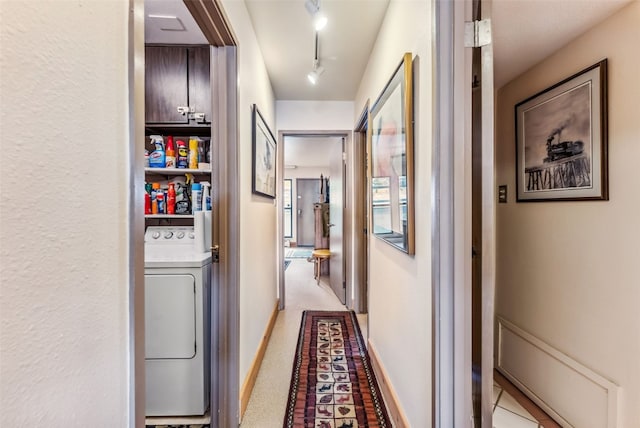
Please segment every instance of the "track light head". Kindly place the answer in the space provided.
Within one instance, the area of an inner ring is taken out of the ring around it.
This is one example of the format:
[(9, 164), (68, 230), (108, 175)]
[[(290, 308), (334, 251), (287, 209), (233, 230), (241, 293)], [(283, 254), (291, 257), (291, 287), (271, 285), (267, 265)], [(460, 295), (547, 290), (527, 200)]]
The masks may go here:
[(316, 85), (320, 76), (324, 71), (324, 68), (321, 66), (317, 66), (317, 62), (314, 66), (314, 68), (307, 76), (308, 79), (311, 84)]
[(317, 0), (306, 0), (305, 3), (305, 7), (309, 14), (313, 16), (314, 15), (318, 12), (320, 7), (319, 5), (319, 1)]

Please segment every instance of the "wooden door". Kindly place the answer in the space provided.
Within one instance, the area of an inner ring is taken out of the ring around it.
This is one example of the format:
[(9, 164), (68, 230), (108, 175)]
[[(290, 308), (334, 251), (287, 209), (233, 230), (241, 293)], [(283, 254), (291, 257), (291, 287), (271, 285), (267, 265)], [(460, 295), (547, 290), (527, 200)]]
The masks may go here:
[(146, 123), (160, 123), (187, 124), (189, 120), (188, 115), (183, 115), (177, 111), (179, 106), (185, 107), (189, 105), (188, 92), (188, 62), (187, 51), (184, 47), (162, 46), (146, 46), (145, 51), (145, 117)]
[(346, 298), (345, 268), (343, 254), (343, 225), (345, 169), (346, 165), (343, 157), (344, 145), (344, 137), (340, 142), (332, 144), (330, 155), (330, 184), (329, 189), (330, 201), (330, 250), (331, 254), (330, 261), (330, 280), (331, 288), (343, 304), (345, 304)]

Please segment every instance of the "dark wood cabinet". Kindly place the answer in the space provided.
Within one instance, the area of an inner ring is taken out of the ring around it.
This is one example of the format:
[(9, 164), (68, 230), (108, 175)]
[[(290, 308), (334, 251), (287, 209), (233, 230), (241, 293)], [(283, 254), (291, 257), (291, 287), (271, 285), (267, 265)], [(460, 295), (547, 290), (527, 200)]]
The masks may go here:
[(145, 95), (146, 113), (146, 124), (200, 125), (211, 122), (210, 58), (208, 46), (147, 46), (145, 50)]

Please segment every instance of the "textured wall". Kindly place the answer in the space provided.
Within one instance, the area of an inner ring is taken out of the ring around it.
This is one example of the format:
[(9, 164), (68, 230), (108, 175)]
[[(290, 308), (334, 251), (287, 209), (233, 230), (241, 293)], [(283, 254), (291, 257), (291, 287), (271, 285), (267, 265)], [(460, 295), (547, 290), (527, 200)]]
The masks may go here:
[(44, 426), (69, 427), (125, 427), (128, 419), (127, 233), (128, 185), (125, 179), (128, 165), (127, 33), (128, 9), (127, 1), (75, 1), (0, 1), (0, 123), (2, 160), (0, 186), (0, 321), (0, 425), (8, 427)]
[[(636, 428), (640, 419), (640, 313), (639, 260), (640, 224), (638, 220), (640, 171), (637, 166), (640, 155), (640, 124), (638, 112), (640, 59), (636, 42), (640, 39), (640, 1), (634, 2), (502, 88), (497, 96), (497, 184), (509, 185), (509, 203), (497, 205), (497, 313), (557, 349), (622, 387), (620, 428)], [(515, 178), (514, 105), (533, 94), (607, 57), (609, 70), (609, 201), (515, 203)], [(574, 400), (579, 391), (563, 391), (568, 400)]]
[(414, 54), (414, 89), (415, 203), (415, 256), (409, 256), (374, 237), (370, 242), (369, 287), (369, 335), (388, 373), (390, 382), (396, 393), (411, 426), (426, 427), (431, 425), (431, 260), (431, 134), (432, 113), (431, 82), (431, 6), (430, 2), (392, 0), (372, 53), (355, 101), (357, 116), (368, 98), (373, 104), (400, 62), (405, 51)]

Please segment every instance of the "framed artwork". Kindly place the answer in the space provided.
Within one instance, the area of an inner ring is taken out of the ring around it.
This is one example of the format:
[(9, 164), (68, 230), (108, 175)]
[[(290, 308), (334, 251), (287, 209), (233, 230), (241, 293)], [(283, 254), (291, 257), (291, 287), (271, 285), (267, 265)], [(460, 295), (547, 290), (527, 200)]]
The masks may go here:
[(274, 137), (255, 104), (252, 105), (252, 142), (253, 146), (252, 167), (252, 193), (274, 199), (276, 195), (276, 142)]
[(370, 184), (371, 194), (371, 229), (375, 236), (407, 254), (414, 254), (414, 188), (413, 165), (413, 103), (412, 54), (407, 52), (370, 111), (370, 126), (371, 180)]
[(517, 202), (543, 201), (608, 200), (607, 123), (607, 60), (605, 59), (515, 105), (516, 127), (516, 168)]

